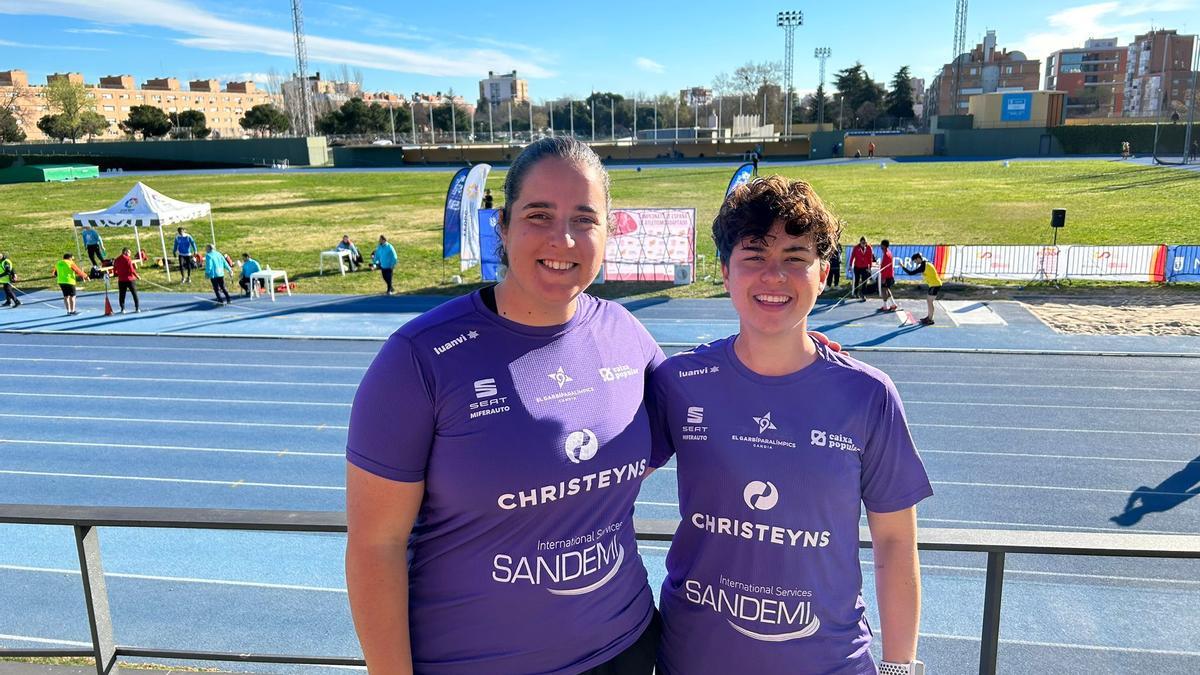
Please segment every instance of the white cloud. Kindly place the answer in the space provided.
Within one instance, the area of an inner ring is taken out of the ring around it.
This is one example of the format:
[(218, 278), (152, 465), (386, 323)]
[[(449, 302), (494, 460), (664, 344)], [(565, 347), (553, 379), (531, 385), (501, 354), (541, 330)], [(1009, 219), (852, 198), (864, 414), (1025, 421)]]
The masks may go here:
[[(183, 0), (108, 0), (101, 4), (90, 0), (41, 0), (35, 4), (24, 0), (0, 0), (0, 14), (45, 15), (65, 17), (111, 25), (133, 25), (153, 27), (188, 36), (175, 38), (178, 44), (201, 49), (262, 54), (290, 58), (293, 52), (291, 31), (236, 22), (220, 18)], [(420, 51), (321, 36), (310, 33), (306, 35), (309, 59), (314, 62), (344, 63), (353, 66), (439, 77), (477, 76), (488, 69), (501, 70), (517, 70), (531, 77), (551, 77), (555, 74), (537, 64), (500, 51), (488, 49), (465, 49), (451, 45), (441, 52)]]
[(1187, 9), (1195, 5), (1194, 0), (1160, 0), (1156, 2), (1137, 1), (1133, 2), (1103, 2), (1077, 6), (1056, 12), (1048, 17), (1046, 21), (1051, 30), (1031, 33), (1015, 43), (1015, 48), (1025, 53), (1028, 58), (1045, 61), (1048, 56), (1057, 50), (1074, 47), (1082, 47), (1086, 39), (1095, 38), (1117, 37), (1123, 45), (1127, 43), (1137, 34), (1149, 31), (1151, 18), (1170, 12)]
[(634, 65), (639, 69), (651, 73), (660, 74), (665, 72), (665, 68), (663, 65), (645, 57), (637, 57), (634, 61)]
[(82, 51), (107, 51), (101, 48), (66, 45), (48, 45), (23, 43), (0, 39), (0, 46), (30, 49), (44, 49), (59, 50)]
[(239, 82), (252, 81), (259, 84), (267, 84), (270, 80), (270, 74), (263, 72), (244, 72), (240, 73), (230, 73), (219, 75), (215, 78), (222, 82), (227, 82), (232, 81)]
[(128, 35), (128, 33), (111, 29), (93, 28), (72, 28), (66, 29), (63, 32), (75, 34), (89, 34), (112, 35)]

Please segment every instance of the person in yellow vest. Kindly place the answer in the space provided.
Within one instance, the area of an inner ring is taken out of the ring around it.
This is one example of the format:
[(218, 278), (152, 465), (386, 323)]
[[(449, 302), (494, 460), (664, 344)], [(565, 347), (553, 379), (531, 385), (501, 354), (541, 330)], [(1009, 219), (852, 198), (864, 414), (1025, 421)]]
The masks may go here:
[(0, 284), (3, 288), (5, 299), (3, 306), (16, 308), (22, 304), (15, 294), (13, 283), (14, 284), (16, 280), (16, 275), (11, 261), (4, 252), (0, 252)]
[(939, 294), (942, 285), (942, 281), (934, 265), (924, 260), (920, 253), (914, 253), (911, 259), (913, 267), (901, 266), (907, 274), (914, 275), (921, 274), (928, 289), (926, 298), (927, 304), (927, 316), (921, 319), (920, 323), (924, 325), (934, 325), (934, 300)]
[(83, 282), (86, 277), (74, 261), (72, 253), (65, 253), (62, 259), (55, 264), (55, 272), (57, 281), (63, 293), (64, 303), (68, 315), (75, 315), (79, 313), (76, 309), (76, 285)]

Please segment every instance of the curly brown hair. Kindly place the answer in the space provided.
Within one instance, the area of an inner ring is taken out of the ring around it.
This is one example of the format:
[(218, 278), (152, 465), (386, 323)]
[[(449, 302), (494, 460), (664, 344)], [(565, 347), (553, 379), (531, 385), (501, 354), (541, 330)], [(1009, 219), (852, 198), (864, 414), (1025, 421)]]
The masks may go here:
[(721, 260), (728, 263), (733, 249), (744, 240), (763, 240), (777, 221), (781, 221), (787, 234), (794, 236), (812, 234), (819, 259), (828, 260), (839, 243), (842, 227), (841, 221), (829, 211), (809, 184), (800, 180), (790, 180), (778, 175), (757, 178), (737, 188), (729, 194), (713, 222), (712, 236)]

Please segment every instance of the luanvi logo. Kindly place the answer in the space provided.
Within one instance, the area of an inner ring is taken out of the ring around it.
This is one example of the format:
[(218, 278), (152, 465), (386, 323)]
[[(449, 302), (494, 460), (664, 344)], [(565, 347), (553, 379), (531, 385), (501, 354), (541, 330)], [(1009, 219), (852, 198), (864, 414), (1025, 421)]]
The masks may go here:
[(498, 395), (498, 389), (494, 378), (489, 378), (485, 379), (474, 381), (474, 386), (476, 398), (479, 399), (494, 397)]
[(564, 444), (564, 450), (567, 457), (572, 463), (578, 463), (592, 459), (596, 455), (598, 448), (598, 442), (594, 433), (588, 429), (569, 433)]
[(564, 387), (566, 383), (574, 381), (569, 375), (565, 373), (563, 367), (560, 366), (556, 372), (548, 374), (548, 377), (556, 383), (560, 390)]
[(778, 504), (779, 494), (776, 486), (769, 481), (752, 481), (746, 485), (743, 494), (744, 501), (751, 510), (762, 511), (770, 510)]
[(763, 433), (768, 430), (777, 430), (777, 427), (772, 423), (771, 414), (769, 411), (761, 417), (753, 417), (754, 421), (759, 427), (759, 434)]
[(449, 341), (439, 346), (435, 346), (433, 349), (436, 355), (441, 355), (450, 350), (464, 343), (468, 340), (473, 340), (479, 337), (480, 334), (476, 331), (472, 330), (465, 334), (461, 334)]

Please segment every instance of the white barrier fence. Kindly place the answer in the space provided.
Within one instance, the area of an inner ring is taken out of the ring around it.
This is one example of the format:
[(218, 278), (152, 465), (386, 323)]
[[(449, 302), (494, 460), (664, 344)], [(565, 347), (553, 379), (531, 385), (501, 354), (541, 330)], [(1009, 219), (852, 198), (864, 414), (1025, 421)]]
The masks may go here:
[(947, 246), (947, 259), (944, 269), (946, 276), (958, 279), (1037, 280), (1097, 280), (1163, 282), (1167, 247), (1162, 245), (1093, 246), (1088, 245), (1031, 246), (997, 245), (968, 245), (964, 246)]

